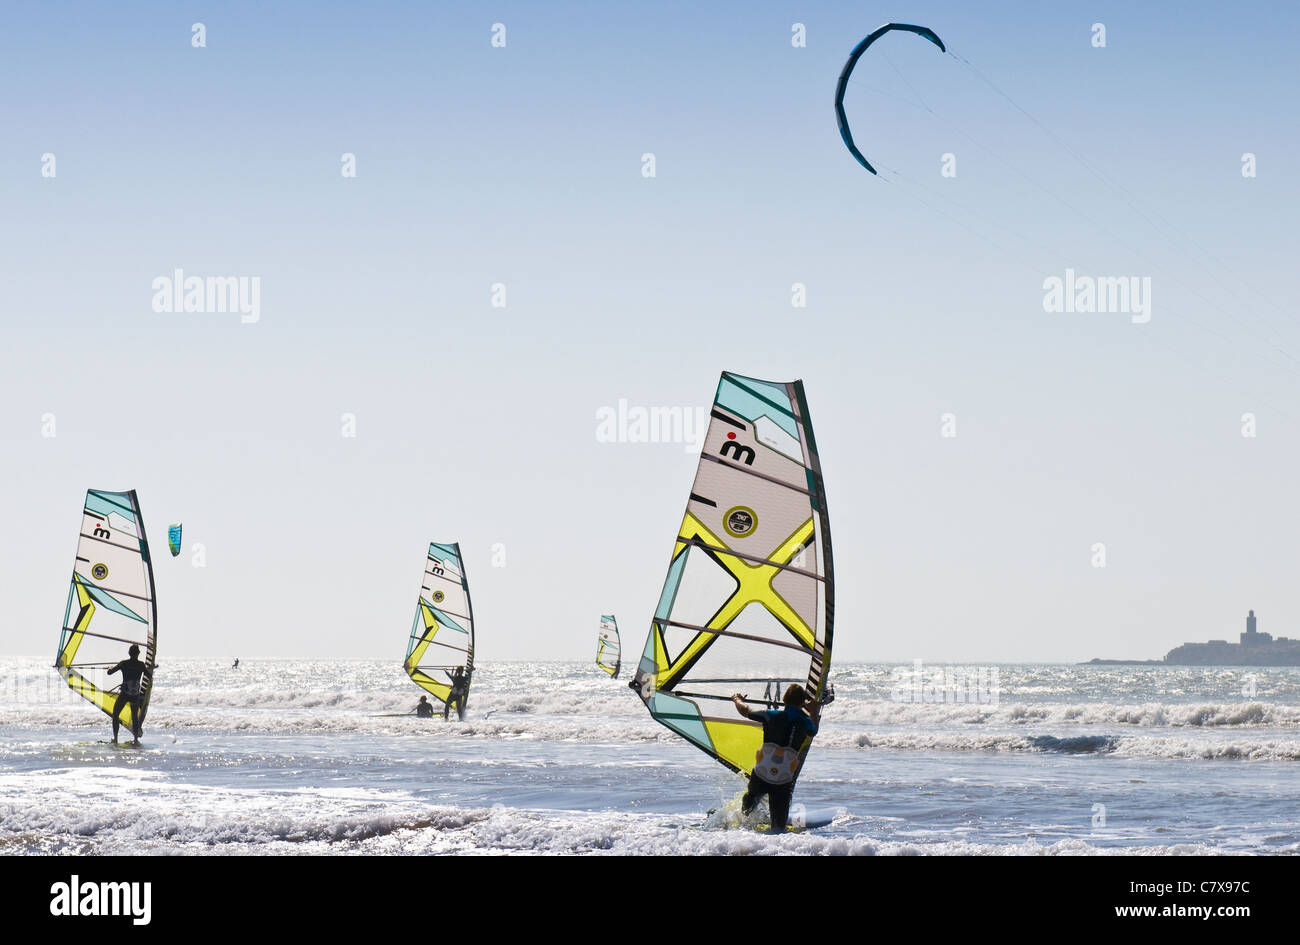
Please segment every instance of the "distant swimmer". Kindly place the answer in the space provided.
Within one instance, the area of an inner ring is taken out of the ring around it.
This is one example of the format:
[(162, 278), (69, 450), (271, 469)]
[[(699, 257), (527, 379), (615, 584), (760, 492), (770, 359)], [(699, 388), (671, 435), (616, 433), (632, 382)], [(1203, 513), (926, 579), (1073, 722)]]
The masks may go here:
[(124, 706), (129, 704), (131, 708), (132, 731), (134, 736), (133, 745), (139, 746), (142, 723), (141, 718), (143, 711), (143, 696), (142, 679), (147, 667), (138, 657), (140, 652), (138, 645), (132, 644), (128, 651), (129, 658), (118, 663), (106, 671), (110, 675), (122, 672), (123, 679), (112, 713), (113, 744), (117, 744), (120, 722), (119, 716)]
[(785, 691), (782, 709), (758, 710), (749, 708), (740, 694), (733, 695), (733, 704), (742, 716), (762, 723), (764, 741), (749, 779), (747, 791), (742, 800), (742, 811), (747, 817), (765, 793), (769, 798), (773, 832), (780, 833), (786, 830), (793, 791), (793, 777), (798, 765), (798, 757), (805, 738), (817, 735), (821, 706), (810, 700), (802, 685), (792, 684)]
[(236, 658), (231, 669), (238, 670), (240, 665), (240, 659)]
[(422, 695), (417, 705), (414, 710), (418, 717), (425, 718), (432, 718), (434, 715), (434, 709), (431, 703), (428, 702), (427, 696)]
[(465, 713), (464, 701), (466, 697), (467, 684), (463, 666), (458, 666), (453, 674), (448, 674), (451, 679), (451, 688), (445, 703), (443, 716), (444, 720), (448, 719), (451, 706), (454, 701), (457, 705), (458, 719), (463, 720)]

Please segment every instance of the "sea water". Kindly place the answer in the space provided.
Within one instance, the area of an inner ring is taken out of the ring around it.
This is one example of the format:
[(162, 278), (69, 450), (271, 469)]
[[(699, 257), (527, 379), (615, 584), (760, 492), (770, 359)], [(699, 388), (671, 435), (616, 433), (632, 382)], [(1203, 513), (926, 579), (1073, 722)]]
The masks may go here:
[(484, 663), (476, 667), (466, 720), (421, 719), (411, 713), (420, 693), (395, 662), (213, 661), (164, 660), (158, 669), (141, 750), (111, 746), (108, 718), (70, 692), (46, 660), (0, 659), (0, 853), (83, 854), (421, 854), (425, 853), (638, 854), (959, 854), (1294, 853), (1300, 850), (1300, 670), (1126, 666), (1005, 665), (996, 667), (996, 689), (959, 703), (954, 691), (899, 685), (899, 667), (867, 664), (836, 667), (835, 693), (798, 784), (795, 802), (839, 813), (827, 828), (782, 836), (706, 826), (709, 809), (734, 806), (745, 785), (739, 777), (653, 721), (634, 692), (586, 663)]

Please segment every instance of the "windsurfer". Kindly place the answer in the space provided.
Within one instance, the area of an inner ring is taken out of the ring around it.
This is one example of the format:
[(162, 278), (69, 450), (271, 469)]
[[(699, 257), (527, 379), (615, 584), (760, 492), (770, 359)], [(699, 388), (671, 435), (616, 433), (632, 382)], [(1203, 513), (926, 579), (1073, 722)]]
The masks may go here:
[(445, 703), (443, 716), (445, 720), (449, 718), (449, 714), (452, 703), (456, 702), (458, 718), (463, 720), (465, 711), (464, 703), (467, 685), (463, 666), (458, 666), (453, 674), (448, 674), (451, 679), (451, 688)]
[(742, 813), (748, 816), (765, 793), (769, 798), (773, 832), (780, 833), (786, 829), (800, 751), (805, 737), (812, 738), (818, 731), (821, 706), (809, 697), (804, 687), (793, 683), (785, 691), (782, 709), (765, 710), (751, 709), (740, 694), (733, 695), (733, 702), (738, 713), (746, 718), (762, 722), (764, 743), (757, 756), (742, 803)]
[(414, 710), (418, 717), (425, 718), (432, 718), (434, 715), (434, 709), (431, 703), (428, 702), (427, 696), (422, 695), (417, 705)]
[(122, 661), (106, 671), (110, 675), (121, 672), (123, 677), (112, 715), (113, 743), (117, 744), (120, 722), (120, 714), (124, 706), (129, 704), (131, 708), (132, 731), (134, 736), (133, 745), (139, 746), (144, 706), (143, 697), (142, 679), (147, 667), (138, 657), (140, 651), (138, 645), (132, 644), (128, 651), (128, 659)]

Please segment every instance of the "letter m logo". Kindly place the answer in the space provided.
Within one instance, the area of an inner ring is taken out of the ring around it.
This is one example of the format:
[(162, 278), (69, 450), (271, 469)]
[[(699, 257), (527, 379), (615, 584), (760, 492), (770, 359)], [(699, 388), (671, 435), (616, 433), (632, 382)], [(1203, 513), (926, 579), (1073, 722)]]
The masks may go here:
[(731, 458), (746, 465), (752, 465), (756, 455), (754, 449), (731, 440), (722, 443), (720, 454), (724, 457)]

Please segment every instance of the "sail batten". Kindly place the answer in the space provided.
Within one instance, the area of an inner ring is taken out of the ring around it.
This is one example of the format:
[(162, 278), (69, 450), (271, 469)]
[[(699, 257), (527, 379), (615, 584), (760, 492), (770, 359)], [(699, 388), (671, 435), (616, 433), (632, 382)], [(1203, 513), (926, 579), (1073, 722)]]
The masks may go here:
[[(738, 473), (762, 479), (788, 489), (810, 496), (812, 495), (810, 490), (798, 484), (783, 481), (775, 477), (766, 475), (733, 463), (728, 462), (717, 457), (709, 456), (704, 456), (703, 459)], [(711, 507), (716, 507), (716, 502), (710, 502)]]
[[(122, 679), (106, 672), (128, 657), (126, 647), (138, 645), (146, 668), (141, 680), (141, 725), (147, 712), (155, 668), (157, 615), (152, 562), (136, 492), (116, 493), (90, 489), (86, 495), (68, 598), (54, 666), (71, 689), (112, 717)], [(117, 717), (128, 729), (137, 727), (131, 704), (125, 703)]]
[(726, 547), (710, 545), (697, 538), (678, 535), (678, 542), (689, 543), (706, 550), (770, 566), (778, 569), (796, 573), (819, 580), (825, 580), (825, 576), (760, 556), (748, 555)]
[[(464, 693), (457, 708), (462, 715), (467, 704), (473, 669), (474, 641), (474, 619), (465, 570), (459, 544), (431, 543), (428, 550), (421, 589), (409, 635), (404, 669), (413, 682), (445, 705), (451, 695), (452, 685), (451, 675), (458, 667), (464, 669)], [(430, 578), (438, 578), (438, 588), (431, 587)]]
[(797, 642), (776, 639), (750, 634), (746, 634), (725, 629), (713, 628), (669, 620), (657, 620), (653, 621), (660, 629), (669, 628), (685, 629), (714, 636), (725, 636), (754, 641), (770, 645), (784, 647), (811, 654), (817, 653), (814, 649)]
[[(832, 638), (833, 590), (829, 526), (821, 468), (801, 381), (771, 382), (724, 372), (720, 378), (698, 466), (660, 597), (632, 685), (656, 720), (736, 772), (750, 774), (762, 743), (762, 726), (725, 707), (736, 692), (755, 705), (778, 705), (784, 685), (801, 683), (813, 698), (821, 698), (826, 690)], [(801, 746), (798, 763), (801, 767), (810, 743)], [(765, 688), (761, 696), (747, 688), (760, 684)]]

